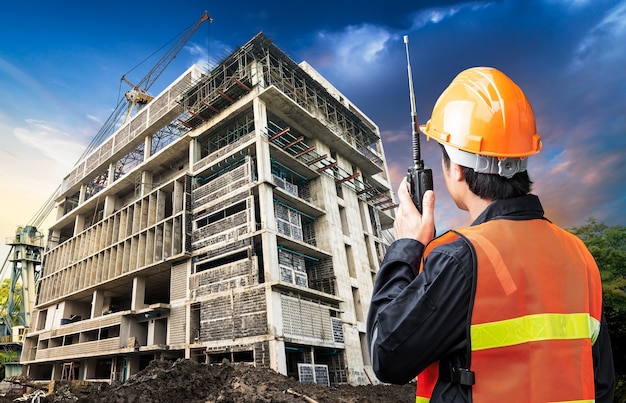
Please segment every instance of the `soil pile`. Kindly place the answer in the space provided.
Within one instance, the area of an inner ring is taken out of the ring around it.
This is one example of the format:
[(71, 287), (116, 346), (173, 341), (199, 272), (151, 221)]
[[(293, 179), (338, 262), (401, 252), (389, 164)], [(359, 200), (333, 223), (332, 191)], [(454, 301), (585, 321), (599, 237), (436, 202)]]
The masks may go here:
[[(314, 384), (304, 384), (269, 369), (257, 368), (249, 365), (224, 363), (217, 365), (203, 364), (184, 359), (173, 362), (167, 361), (153, 361), (146, 368), (122, 383), (95, 383), (80, 381), (56, 381), (46, 395), (41, 391), (36, 391), (22, 397), (23, 401), (38, 401), (48, 403), (73, 402), (141, 403), (156, 402), (204, 403), (213, 402), (298, 403), (324, 403), (328, 402), (357, 403), (412, 402), (415, 398), (415, 385), (380, 385), (327, 387)], [(35, 392), (39, 394), (40, 400), (36, 400)], [(0, 399), (1, 403), (15, 400), (5, 400)]]

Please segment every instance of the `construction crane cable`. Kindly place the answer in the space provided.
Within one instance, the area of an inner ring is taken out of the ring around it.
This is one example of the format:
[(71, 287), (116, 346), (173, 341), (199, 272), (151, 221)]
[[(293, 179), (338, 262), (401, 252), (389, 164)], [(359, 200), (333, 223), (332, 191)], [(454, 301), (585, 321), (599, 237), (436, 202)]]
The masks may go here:
[(78, 163), (81, 161), (90, 153), (105, 139), (111, 134), (113, 130), (112, 130), (119, 120), (119, 118), (126, 108), (126, 100), (123, 98), (121, 98), (113, 112), (105, 122), (102, 127), (97, 133), (81, 156), (77, 162)]
[(31, 226), (38, 228), (48, 216), (51, 210), (57, 195), (59, 194), (61, 187), (60, 184), (56, 190), (52, 193), (46, 201), (32, 218), (29, 222)]
[[(141, 81), (134, 88), (138, 88), (143, 85), (142, 91), (146, 91), (155, 81), (202, 24), (206, 21), (212, 22), (212, 19), (206, 10), (201, 18), (180, 33), (177, 41)], [(121, 116), (127, 109), (127, 100), (124, 96), (120, 96), (122, 91), (122, 82), (125, 76), (122, 76), (118, 90), (118, 104), (78, 159), (74, 166), (78, 165), (82, 161), (106, 139), (114, 130), (119, 123)], [(54, 201), (61, 191), (61, 184), (42, 206), (28, 224), (38, 228), (48, 216), (54, 206)], [(127, 74), (133, 71), (147, 60), (152, 57), (177, 38), (174, 37), (130, 70)]]
[(10, 250), (5, 259), (1, 269), (0, 270), (0, 278), (4, 279), (5, 277), (6, 279), (5, 271), (7, 271), (7, 269), (5, 268), (9, 267), (7, 264), (7, 263), (13, 252), (14, 246), (11, 246)]
[[(79, 163), (97, 147), (105, 139), (113, 132), (115, 127), (119, 122), (121, 117), (127, 108), (127, 99), (121, 95), (121, 87), (126, 75), (133, 71), (164, 48), (173, 41), (177, 37), (174, 37), (131, 69), (121, 77), (118, 92), (118, 104), (82, 154), (75, 165)], [(171, 47), (166, 53), (152, 69), (134, 88), (136, 89), (145, 84), (141, 91), (147, 91), (173, 59), (183, 46), (191, 37), (203, 22), (213, 20), (205, 10), (200, 20), (190, 26), (179, 34), (179, 38), (177, 44)]]
[(143, 90), (147, 91), (162, 73), (169, 64), (171, 63), (178, 53), (189, 40), (201, 25), (206, 21), (212, 22), (212, 19), (206, 10), (200, 19), (189, 27), (188, 27), (177, 40), (175, 44), (169, 48), (167, 52), (162, 57), (147, 75), (134, 87), (140, 89), (143, 85)]
[[(193, 26), (193, 23), (191, 26), (182, 31), (176, 36), (172, 38), (166, 43), (158, 49), (156, 50), (145, 58), (135, 66), (122, 76), (123, 77), (131, 73), (140, 66), (159, 52), (178, 37), (180, 37), (182, 34)], [(123, 80), (120, 80), (120, 84), (121, 82)]]

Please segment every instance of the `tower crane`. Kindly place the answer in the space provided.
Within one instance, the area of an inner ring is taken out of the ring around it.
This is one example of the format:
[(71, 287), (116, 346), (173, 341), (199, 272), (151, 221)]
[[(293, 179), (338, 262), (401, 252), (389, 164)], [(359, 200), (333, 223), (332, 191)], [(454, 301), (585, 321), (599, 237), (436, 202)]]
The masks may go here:
[(130, 119), (132, 112), (136, 107), (140, 109), (154, 98), (147, 93), (148, 88), (154, 83), (166, 68), (173, 60), (177, 54), (194, 34), (201, 25), (206, 21), (212, 22), (212, 19), (206, 11), (201, 18), (184, 32), (173, 45), (162, 57), (157, 63), (137, 85), (132, 84), (124, 75), (120, 79), (130, 85), (131, 89), (124, 94), (128, 105), (124, 121), (125, 124)]
[(80, 158), (79, 162), (113, 132), (113, 130), (120, 120), (121, 116), (125, 113), (124, 120), (120, 123), (124, 124), (131, 119), (133, 111), (137, 112), (144, 106), (154, 98), (148, 94), (148, 90), (176, 57), (178, 53), (206, 20), (210, 22), (213, 21), (209, 14), (205, 11), (199, 20), (183, 31), (176, 41), (147, 74), (135, 85), (123, 75), (120, 80), (131, 86), (131, 89), (126, 92), (124, 98), (120, 98), (118, 104), (112, 113), (98, 132), (87, 149)]
[[(8, 362), (0, 362), (5, 367), (5, 376), (18, 375), (22, 372), (19, 363), (21, 351), (21, 338), (28, 328), (30, 321), (30, 313), (36, 302), (36, 289), (41, 270), (42, 257), (44, 252), (43, 236), (38, 229), (50, 214), (61, 191), (61, 186), (59, 186), (30, 221), (29, 225), (17, 227), (14, 237), (6, 240), (6, 244), (12, 246), (0, 270), (0, 278), (5, 278), (10, 266), (10, 290), (6, 301), (0, 305), (0, 346), (9, 358)], [(154, 98), (147, 91), (155, 82), (204, 22), (213, 21), (206, 10), (199, 20), (186, 29), (149, 72), (135, 85), (123, 75), (120, 80), (132, 86), (119, 101), (114, 110), (92, 140), (75, 165), (79, 163), (105, 139), (111, 135), (118, 123), (125, 124), (137, 112)], [(124, 119), (120, 123), (120, 119), (125, 112)]]

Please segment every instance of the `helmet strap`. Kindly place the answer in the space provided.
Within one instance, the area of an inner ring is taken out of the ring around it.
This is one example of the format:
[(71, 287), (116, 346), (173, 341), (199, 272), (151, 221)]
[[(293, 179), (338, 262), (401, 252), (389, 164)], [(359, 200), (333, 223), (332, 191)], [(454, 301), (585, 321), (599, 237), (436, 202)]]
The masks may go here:
[(459, 165), (473, 169), (476, 173), (496, 174), (508, 178), (510, 178), (516, 174), (527, 170), (527, 157), (523, 158), (519, 157), (504, 157), (504, 158), (475, 154), (464, 151), (445, 144), (444, 145), (446, 151), (450, 158), (450, 160)]

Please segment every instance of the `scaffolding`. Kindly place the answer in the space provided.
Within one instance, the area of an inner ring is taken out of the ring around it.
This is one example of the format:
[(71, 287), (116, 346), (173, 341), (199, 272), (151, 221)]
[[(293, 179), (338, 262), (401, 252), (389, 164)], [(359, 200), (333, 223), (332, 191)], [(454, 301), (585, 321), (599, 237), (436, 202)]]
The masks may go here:
[[(272, 44), (271, 40), (260, 33), (221, 63), (194, 86), (183, 92), (180, 103), (185, 111), (177, 120), (191, 130), (210, 120), (247, 94), (257, 85), (264, 87), (274, 86), (311, 114), (318, 117), (334, 134), (382, 170), (383, 160), (376, 146), (381, 142), (376, 129), (361, 118), (328, 92), (320, 83), (309, 76), (292, 60)], [(270, 122), (265, 132), (271, 142), (305, 165), (335, 178), (337, 186), (345, 185), (356, 191), (359, 197), (382, 211), (397, 207), (388, 189), (359, 179), (360, 173), (347, 171), (339, 166), (337, 161), (327, 155), (317, 153), (314, 146), (307, 145), (305, 136), (296, 133), (294, 129), (281, 122)], [(213, 141), (218, 148), (232, 137), (230, 131), (215, 135)], [(246, 133), (254, 128), (249, 118), (235, 133), (245, 129)], [(213, 148), (207, 143), (207, 153)]]

